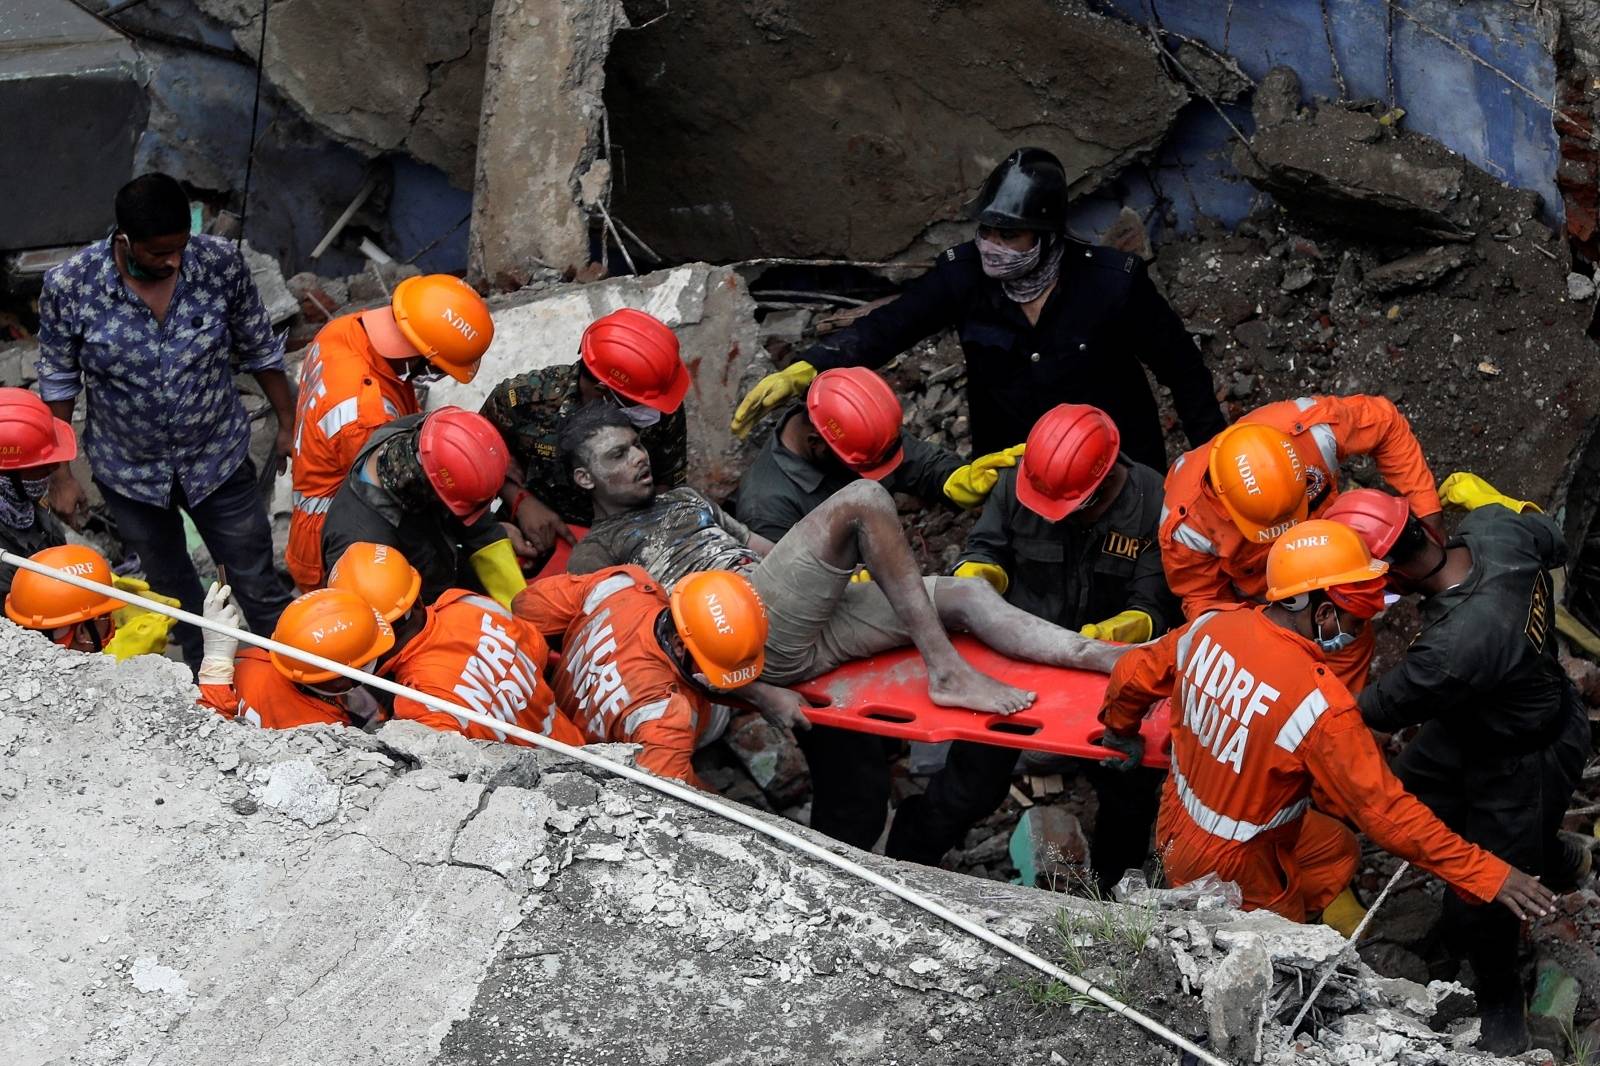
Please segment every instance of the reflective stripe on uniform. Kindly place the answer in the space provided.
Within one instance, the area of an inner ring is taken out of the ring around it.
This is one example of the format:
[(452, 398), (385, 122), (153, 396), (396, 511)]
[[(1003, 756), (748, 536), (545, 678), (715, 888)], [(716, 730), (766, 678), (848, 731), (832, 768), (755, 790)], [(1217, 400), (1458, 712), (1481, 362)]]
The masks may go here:
[(473, 594), (462, 596), (460, 602), (468, 603), (472, 605), (501, 617), (513, 617), (512, 612), (497, 601), (485, 596)]
[(1277, 746), (1290, 753), (1294, 753), (1306, 735), (1314, 726), (1330, 705), (1320, 690), (1313, 689), (1301, 702), (1280, 728), (1275, 742)]
[(663, 699), (640, 707), (631, 712), (624, 720), (622, 726), (625, 735), (632, 735), (645, 724), (659, 719), (665, 715), (670, 704), (670, 699)]
[[(1311, 425), (1309, 431), (1316, 443), (1325, 465), (1330, 472), (1336, 471), (1338, 466), (1338, 446), (1336, 436), (1331, 426), (1325, 423)], [(1294, 402), (1297, 408), (1303, 412), (1312, 408), (1317, 402), (1315, 397), (1299, 397)]]
[(1174, 541), (1187, 548), (1204, 554), (1217, 555), (1215, 546), (1213, 542), (1185, 523), (1180, 523), (1174, 528), (1172, 536)]
[(1332, 427), (1324, 423), (1319, 423), (1310, 427), (1310, 432), (1317, 445), (1326, 467), (1330, 472), (1337, 471), (1339, 465), (1338, 458), (1338, 443)]
[(344, 400), (337, 404), (318, 420), (317, 424), (324, 437), (330, 439), (334, 436), (346, 425), (356, 420), (358, 416), (358, 398), (353, 397)]
[(1261, 833), (1284, 825), (1300, 817), (1309, 808), (1309, 797), (1304, 797), (1279, 811), (1267, 822), (1259, 825), (1225, 816), (1211, 809), (1194, 793), (1174, 760), (1170, 768), (1176, 793), (1190, 818), (1203, 830), (1211, 835), (1227, 841), (1243, 843), (1250, 841)]
[(592, 589), (582, 605), (581, 613), (585, 615), (592, 613), (612, 594), (635, 586), (635, 580), (627, 574), (615, 574), (601, 581)]
[(1185, 672), (1190, 649), (1195, 638), (1204, 625), (1218, 613), (1213, 610), (1201, 614), (1185, 631), (1177, 642), (1176, 672), (1180, 674)]
[(315, 516), (325, 513), (331, 505), (332, 497), (311, 497), (296, 491), (293, 495), (293, 509), (301, 512), (309, 516)]

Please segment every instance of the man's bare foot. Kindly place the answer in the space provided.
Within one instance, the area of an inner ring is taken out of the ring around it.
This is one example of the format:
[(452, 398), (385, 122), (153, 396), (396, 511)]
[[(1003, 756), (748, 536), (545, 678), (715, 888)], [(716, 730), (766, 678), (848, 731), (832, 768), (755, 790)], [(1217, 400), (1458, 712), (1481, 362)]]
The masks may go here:
[(1012, 714), (1025, 709), (1035, 701), (1035, 693), (1010, 686), (977, 671), (963, 662), (947, 671), (929, 670), (929, 697), (936, 705), (954, 707), (1004, 715)]

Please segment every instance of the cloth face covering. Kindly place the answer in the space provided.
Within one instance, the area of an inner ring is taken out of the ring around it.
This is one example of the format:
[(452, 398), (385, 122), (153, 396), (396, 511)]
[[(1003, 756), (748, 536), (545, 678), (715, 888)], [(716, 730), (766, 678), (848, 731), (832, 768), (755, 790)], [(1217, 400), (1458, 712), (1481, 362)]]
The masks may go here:
[(1065, 248), (1064, 242), (1042, 234), (1031, 249), (1017, 251), (979, 236), (976, 241), (984, 273), (988, 276), (1000, 280), (1007, 297), (1017, 303), (1028, 303), (1037, 298), (1056, 281)]
[(15, 529), (31, 529), (37, 518), (36, 502), (48, 491), (49, 479), (32, 479), (25, 481), (13, 476), (0, 476), (0, 524)]

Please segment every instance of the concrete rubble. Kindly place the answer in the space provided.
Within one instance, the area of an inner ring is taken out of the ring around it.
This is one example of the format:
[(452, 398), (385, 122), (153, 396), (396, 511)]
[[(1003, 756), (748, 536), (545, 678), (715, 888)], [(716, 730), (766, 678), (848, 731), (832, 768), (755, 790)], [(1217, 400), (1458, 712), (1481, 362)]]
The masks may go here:
[[(1600, 408), (1593, 342), (1587, 335), (1593, 302), (1568, 299), (1568, 253), (1537, 216), (1537, 199), (1504, 185), (1433, 142), (1371, 113), (1328, 104), (1301, 108), (1293, 74), (1275, 71), (1256, 92), (1257, 132), (1235, 161), (1276, 198), (1277, 210), (1260, 212), (1228, 232), (1215, 231), (1162, 245), (1151, 268), (1205, 351), (1232, 417), (1268, 401), (1310, 394), (1381, 393), (1401, 405), (1439, 476), (1455, 470), (1471, 470), (1519, 495), (1555, 506), (1586, 460), (1591, 423)], [(1595, 504), (1575, 498), (1567, 514), (1571, 529), (1581, 529)]]
[(591, 260), (589, 214), (584, 205), (609, 200), (609, 171), (602, 127), (605, 64), (614, 33), (627, 24), (621, 0), (495, 0), (490, 26), (489, 51), (483, 86), (470, 238), (470, 272), (502, 289), (519, 287), (540, 268), (577, 272)]
[[(0, 1041), (14, 1063), (265, 1063), (718, 1062), (1077, 1063), (1171, 1061), (1171, 1053), (1113, 1014), (1050, 1005), (1026, 971), (928, 917), (719, 819), (545, 753), (466, 740), (405, 723), (370, 734), (322, 727), (270, 733), (226, 722), (191, 703), (195, 694), (181, 665), (153, 656), (125, 662), (68, 652), (0, 621), (0, 651), (9, 665), (0, 699), (0, 846), (7, 859), (8, 890), (0, 900)], [(1281, 994), (1325, 956), (1326, 931), (1230, 911), (1151, 913), (858, 856), (1049, 955), (1060, 955), (1050, 930), (1105, 928), (1089, 976), (1214, 1048), (1260, 1028), (1267, 1061), (1289, 1061), (1279, 1016), (1298, 1002)], [(1348, 1007), (1295, 1052), (1297, 1063), (1367, 1062), (1351, 1046), (1386, 1048), (1390, 1061), (1466, 1063), (1467, 1024), (1436, 1033), (1426, 1023), (1445, 990), (1380, 980), (1358, 966), (1346, 984)], [(607, 745), (602, 753), (627, 760), (633, 748)], [(1270, 970), (1273, 997), (1266, 1008), (1259, 989)], [(1126, 930), (1149, 927), (1151, 935), (1131, 945)]]

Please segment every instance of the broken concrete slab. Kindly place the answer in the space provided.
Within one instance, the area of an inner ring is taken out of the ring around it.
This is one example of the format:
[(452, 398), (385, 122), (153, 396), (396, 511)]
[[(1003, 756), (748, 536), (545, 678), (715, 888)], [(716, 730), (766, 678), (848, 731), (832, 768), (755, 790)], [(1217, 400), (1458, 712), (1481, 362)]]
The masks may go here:
[(1349, 942), (1336, 931), (1324, 925), (1297, 923), (1269, 911), (1255, 910), (1241, 915), (1230, 916), (1212, 926), (1212, 934), (1217, 945), (1232, 951), (1255, 944), (1260, 946), (1275, 965), (1307, 970), (1315, 970), (1340, 953)]
[[(1432, 141), (1381, 123), (1377, 115), (1331, 105), (1297, 113), (1292, 119), (1278, 117), (1286, 105), (1272, 104), (1266, 111), (1275, 121), (1258, 129), (1247, 147), (1241, 145), (1234, 154), (1235, 167), (1253, 184), (1271, 194), (1285, 209), (1336, 229), (1357, 232), (1389, 242), (1468, 241), (1483, 222), (1469, 184), (1469, 167), (1460, 157)], [(1531, 220), (1537, 211), (1537, 195), (1532, 196), (1523, 216)]]
[[(151, 655), (124, 662), (70, 652), (0, 619), (0, 766), (19, 769), (0, 786), (0, 848), (9, 866), (0, 905), (0, 1040), (18, 1066), (44, 1066), (93, 1048), (93, 1061), (225, 1066), (251, 1061), (298, 1066), (340, 1061), (416, 1066), (475, 1066), (498, 1061), (597, 1062), (912, 1062), (956, 1066), (976, 1061), (1074, 1063), (1170, 1061), (1172, 1052), (1110, 1012), (1060, 1010), (1043, 1026), (1016, 964), (927, 915), (738, 827), (561, 757), (392, 723), (373, 734), (324, 726), (272, 732), (222, 720), (194, 704), (196, 692), (182, 664)], [(1006, 937), (1047, 948), (1063, 907), (1094, 920), (1099, 904), (852, 852), (860, 863), (921, 890)], [(1466, 1063), (1418, 1018), (1393, 1009), (1339, 1020), (1399, 1061)], [(1191, 1036), (1206, 1030), (1198, 998), (1177, 992), (1178, 972), (1157, 938), (1138, 944), (1141, 1005)], [(338, 793), (332, 819), (297, 820), (265, 803), (268, 791), (303, 765)], [(1367, 1062), (1343, 1035), (1338, 1058), (1318, 1044), (1304, 1048), (1296, 1063)], [(627, 759), (628, 746), (602, 745), (597, 752)], [(840, 846), (789, 825), (823, 847)], [(1272, 1047), (1289, 1042), (1269, 1024)], [(1227, 961), (1196, 952), (1208, 967)]]
[[(382, 3), (347, 4), (339, 0), (280, 0), (271, 7), (267, 37), (267, 77), (312, 122), (369, 155), (401, 150), (444, 171), (459, 188), (471, 188), (480, 91), (487, 52), (490, 0), (470, 0), (461, 4), (437, 4), (422, 0), (388, 0)], [(259, 5), (231, 0), (195, 0), (200, 10), (228, 25), (239, 48), (254, 57), (260, 43)], [(359, 76), (352, 76), (351, 57), (361, 56)]]
[(682, 357), (694, 378), (686, 403), (690, 452), (689, 482), (719, 500), (732, 493), (759, 438), (741, 442), (728, 428), (730, 414), (743, 394), (745, 384), (763, 364), (753, 302), (742, 279), (728, 268), (694, 264), (641, 276), (522, 292), (490, 300), (496, 327), (495, 338), (473, 382), (465, 385), (448, 380), (434, 385), (427, 400), (430, 409), (450, 403), (474, 411), (502, 379), (527, 370), (576, 360), (582, 331), (598, 317), (624, 306), (649, 312), (673, 328), (679, 337)]
[(621, 0), (495, 0), (489, 30), (488, 59), (483, 87), (469, 249), (471, 273), (500, 289), (521, 287), (542, 268), (573, 274), (590, 263), (590, 221), (579, 189), (583, 178), (604, 150), (602, 126), (605, 65), (614, 33), (628, 24)]
[(1431, 286), (1470, 261), (1472, 257), (1470, 249), (1460, 245), (1443, 245), (1397, 259), (1367, 271), (1362, 278), (1362, 288), (1374, 295), (1383, 296)]
[(102, 236), (113, 221), (113, 196), (131, 175), (135, 145), (149, 113), (142, 86), (144, 75), (138, 53), (124, 35), (69, 0), (0, 0), (0, 114), (4, 114), (8, 142), (28, 148), (0, 153), (0, 199), (6, 206), (6, 224), (0, 238), (0, 250), (14, 250), (84, 243)]
[[(771, 255), (879, 260), (903, 251), (934, 221), (964, 218), (962, 207), (993, 167), (1018, 145), (1043, 144), (1063, 159), (1074, 196), (1096, 189), (1159, 146), (1189, 95), (1167, 75), (1144, 35), (1126, 22), (1092, 13), (1084, 2), (897, 5), (771, 2), (730, 4), (714, 0), (674, 0), (670, 15), (649, 28), (621, 35), (614, 44), (606, 95), (613, 141), (624, 146), (628, 183), (617, 188), (614, 210), (663, 256), (723, 261)], [(981, 40), (999, 51), (980, 55), (972, 46)]]
[(301, 312), (300, 300), (291, 292), (279, 263), (275, 258), (252, 247), (246, 242), (243, 246), (243, 254), (255, 285), (272, 324), (278, 326)]
[(1272, 961), (1259, 943), (1250, 943), (1232, 952), (1207, 975), (1202, 997), (1209, 1025), (1210, 1045), (1220, 1054), (1240, 1062), (1255, 1062), (1260, 1060), (1262, 1032), (1274, 977)]

